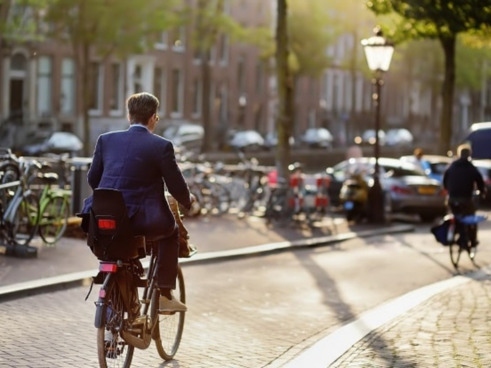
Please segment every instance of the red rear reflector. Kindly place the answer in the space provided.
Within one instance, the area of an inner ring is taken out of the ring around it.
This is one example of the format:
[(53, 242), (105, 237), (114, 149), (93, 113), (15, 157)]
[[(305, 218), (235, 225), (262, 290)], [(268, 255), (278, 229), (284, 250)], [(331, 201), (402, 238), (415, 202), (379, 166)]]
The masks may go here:
[(107, 272), (111, 273), (116, 272), (118, 267), (117, 264), (111, 263), (101, 263), (99, 269), (99, 270), (103, 272)]
[(104, 230), (111, 230), (116, 228), (116, 220), (112, 219), (98, 219), (98, 228)]
[(106, 294), (106, 291), (104, 289), (100, 289), (99, 293), (99, 297), (101, 298), (105, 298)]

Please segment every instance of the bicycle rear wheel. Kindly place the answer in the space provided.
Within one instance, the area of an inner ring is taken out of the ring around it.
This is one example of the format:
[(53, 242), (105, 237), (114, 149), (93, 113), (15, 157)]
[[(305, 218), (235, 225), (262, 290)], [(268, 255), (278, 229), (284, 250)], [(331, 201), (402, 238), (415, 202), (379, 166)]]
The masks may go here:
[[(171, 360), (177, 352), (182, 336), (184, 326), (185, 312), (179, 312), (167, 315), (158, 314), (159, 302), (159, 293), (157, 289), (154, 289), (151, 303), (151, 314), (154, 318), (158, 318), (158, 321), (153, 331), (152, 336), (155, 342), (160, 357), (165, 360)], [(185, 287), (183, 274), (181, 269), (179, 266), (176, 284), (176, 288), (173, 293), (176, 298), (185, 304)]]
[(15, 221), (13, 225), (13, 234), (16, 244), (26, 246), (29, 244), (37, 230), (37, 221), (39, 214), (39, 205), (37, 197), (33, 194), (29, 194), (23, 198), (18, 207), (15, 216)]
[(70, 208), (69, 200), (62, 196), (55, 196), (50, 198), (46, 204), (41, 209), (39, 224), (39, 234), (43, 240), (47, 245), (54, 245), (61, 237), (64, 233), (67, 226)]
[(117, 285), (116, 278), (112, 278), (108, 283), (106, 290), (106, 295), (104, 304), (102, 307), (102, 312), (104, 323), (97, 330), (97, 346), (99, 365), (102, 368), (119, 367), (128, 368), (130, 367), (134, 351), (134, 347), (126, 343), (123, 339), (120, 333), (124, 329), (127, 322), (128, 313), (125, 309), (121, 293)]

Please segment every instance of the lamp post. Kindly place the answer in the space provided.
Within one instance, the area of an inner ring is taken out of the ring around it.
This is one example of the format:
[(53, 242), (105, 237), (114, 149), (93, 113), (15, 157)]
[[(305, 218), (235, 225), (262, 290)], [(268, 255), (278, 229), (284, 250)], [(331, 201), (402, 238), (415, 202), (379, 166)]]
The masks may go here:
[(394, 49), (394, 45), (383, 37), (381, 29), (377, 26), (374, 30), (375, 36), (362, 40), (361, 43), (364, 49), (369, 69), (375, 73), (372, 82), (375, 90), (372, 94), (372, 98), (375, 109), (375, 142), (374, 146), (375, 168), (373, 179), (373, 184), (370, 188), (368, 195), (369, 207), (369, 212), (370, 221), (374, 223), (381, 223), (385, 222), (385, 218), (383, 202), (384, 196), (379, 177), (379, 166), (380, 146), (379, 141), (381, 98), (381, 88), (383, 84), (382, 76), (384, 72), (388, 71), (393, 53)]
[(238, 100), (239, 110), (239, 121), (240, 129), (244, 129), (245, 127), (245, 111), (247, 104), (247, 98), (245, 95), (241, 95)]

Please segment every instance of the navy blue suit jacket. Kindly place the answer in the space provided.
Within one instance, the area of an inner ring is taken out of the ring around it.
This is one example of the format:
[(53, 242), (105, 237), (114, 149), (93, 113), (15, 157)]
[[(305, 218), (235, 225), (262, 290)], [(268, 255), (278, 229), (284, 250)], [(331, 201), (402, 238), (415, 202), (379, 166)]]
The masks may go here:
[[(175, 221), (165, 196), (164, 184), (167, 189), (176, 200), (188, 209), (191, 205), (189, 189), (177, 164), (172, 143), (163, 137), (153, 134), (142, 125), (132, 125), (126, 130), (110, 132), (100, 135), (96, 144), (92, 162), (87, 177), (91, 189), (102, 188), (118, 189), (122, 192), (135, 233), (154, 238), (166, 237), (171, 235), (176, 225)], [(84, 212), (88, 212), (92, 204), (92, 195), (84, 201)]]

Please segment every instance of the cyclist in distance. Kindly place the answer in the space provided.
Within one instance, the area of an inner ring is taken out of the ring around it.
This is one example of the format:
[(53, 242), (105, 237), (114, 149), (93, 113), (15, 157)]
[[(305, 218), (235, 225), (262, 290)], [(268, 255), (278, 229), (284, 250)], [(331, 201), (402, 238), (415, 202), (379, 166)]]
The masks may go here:
[[(455, 215), (474, 215), (476, 211), (475, 204), (473, 198), (473, 193), (476, 188), (480, 191), (480, 195), (484, 196), (486, 190), (482, 176), (478, 169), (471, 163), (471, 155), (472, 153), (470, 145), (462, 144), (457, 149), (458, 158), (450, 164), (444, 173), (443, 178), (443, 185), (448, 193), (448, 205), (451, 211)], [(478, 243), (477, 238), (477, 225), (471, 225), (469, 235), (472, 247), (476, 247)]]
[[(157, 282), (160, 290), (159, 312), (163, 313), (187, 311), (187, 307), (173, 296), (171, 291), (175, 289), (178, 269), (178, 227), (165, 196), (164, 187), (184, 208), (189, 209), (195, 198), (190, 192), (187, 184), (177, 164), (173, 144), (168, 140), (153, 133), (159, 119), (157, 112), (159, 107), (159, 100), (150, 93), (142, 92), (130, 96), (126, 101), (130, 125), (128, 129), (101, 134), (97, 140), (91, 165), (87, 175), (89, 185), (93, 190), (97, 188), (115, 189), (122, 192), (133, 230), (134, 235), (144, 235), (147, 241), (158, 241), (158, 278)], [(89, 212), (92, 202), (92, 196), (85, 199), (83, 213)]]

